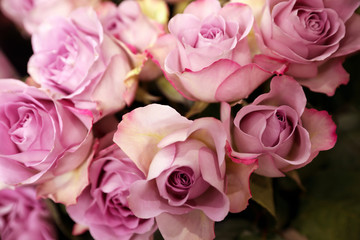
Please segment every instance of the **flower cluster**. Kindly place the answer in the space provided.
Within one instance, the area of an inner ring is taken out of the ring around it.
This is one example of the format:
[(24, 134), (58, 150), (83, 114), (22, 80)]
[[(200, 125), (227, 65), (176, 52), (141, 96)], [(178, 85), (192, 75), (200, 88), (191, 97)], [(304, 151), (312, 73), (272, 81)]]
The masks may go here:
[[(354, 13), (360, 4), (358, 0), (274, 0), (241, 1), (197, 0), (184, 4), (185, 8), (175, 13), (174, 1), (123, 1), (117, 5), (109, 1), (84, 1), (78, 0), (56, 1), (25, 1), (1, 0), (2, 11), (25, 33), (31, 36), (33, 54), (28, 61), (26, 82), (15, 79), (17, 75), (7, 62), (0, 65), (0, 136), (0, 182), (4, 184), (0, 199), (0, 239), (19, 239), (25, 233), (35, 239), (55, 239), (56, 234), (43, 203), (34, 196), (65, 205), (67, 214), (75, 221), (73, 234), (80, 234), (88, 230), (94, 239), (151, 239), (154, 232), (159, 231), (164, 239), (215, 239), (214, 224), (225, 219), (229, 212), (237, 213), (245, 210), (251, 197), (249, 178), (254, 174), (270, 177), (281, 177), (308, 164), (322, 151), (333, 148), (337, 139), (335, 123), (326, 111), (309, 108), (303, 87), (332, 96), (339, 85), (348, 83), (349, 76), (342, 66), (345, 57), (360, 50), (360, 16)], [(210, 105), (219, 106), (217, 115), (207, 115), (203, 108)], [(32, 223), (21, 228), (13, 223), (28, 218)], [(269, 85), (271, 90), (260, 91)]]

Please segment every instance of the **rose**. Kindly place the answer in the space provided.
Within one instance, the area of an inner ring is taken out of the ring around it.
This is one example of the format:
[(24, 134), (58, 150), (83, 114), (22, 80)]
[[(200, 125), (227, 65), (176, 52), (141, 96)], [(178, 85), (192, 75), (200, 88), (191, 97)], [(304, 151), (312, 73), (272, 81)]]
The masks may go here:
[(293, 78), (286, 76), (274, 77), (271, 82), (271, 89), (269, 93), (263, 94), (257, 97), (254, 102), (240, 109), (236, 115), (232, 124), (230, 121), (230, 109), (229, 105), (222, 105), (222, 120), (228, 128), (229, 141), (231, 146), (228, 146), (228, 153), (232, 157), (233, 161), (246, 163), (252, 159), (257, 159), (259, 167), (255, 172), (259, 174), (271, 177), (277, 177), (284, 176), (284, 172), (299, 168), (309, 163), (320, 151), (329, 149), (333, 147), (336, 141), (336, 126), (326, 111), (320, 111), (305, 108), (306, 102), (306, 97), (301, 87)]
[(134, 182), (130, 187), (129, 206), (136, 216), (143, 218), (155, 217), (160, 231), (167, 240), (175, 237), (186, 239), (208, 239), (213, 237), (213, 232), (208, 229), (213, 227), (214, 221), (223, 221), (229, 210), (229, 201), (225, 193), (225, 146), (226, 134), (219, 120), (212, 118), (202, 118), (192, 121), (181, 116), (173, 109), (167, 106), (151, 104), (144, 107), (136, 109), (125, 115), (119, 124), (118, 129), (114, 136), (114, 141), (129, 157), (145, 175), (146, 179)]
[(44, 203), (41, 199), (37, 199), (35, 189), (30, 187), (19, 187), (13, 190), (11, 189), (4, 189), (0, 190), (0, 235), (1, 239), (27, 239), (30, 237), (33, 239), (45, 240), (56, 239), (56, 231), (51, 221), (51, 217)]
[(358, 30), (360, 25), (360, 16), (354, 13), (360, 2), (355, 0), (338, 1), (334, 0), (308, 0), (304, 1), (292, 0), (287, 1), (283, 0), (277, 1), (271, 0), (267, 0), (260, 18), (260, 46), (264, 45), (264, 50), (276, 56), (286, 59), (290, 63), (288, 74), (300, 79), (302, 84), (308, 87), (312, 90), (325, 93), (329, 95), (333, 95), (337, 87), (341, 84), (347, 83), (349, 77), (342, 65), (345, 56), (360, 49), (360, 34)]
[(129, 188), (133, 182), (144, 178), (143, 174), (129, 158), (124, 154), (120, 148), (115, 145), (111, 145), (98, 153), (95, 157), (89, 169), (89, 176), (90, 186), (83, 191), (75, 205), (68, 206), (67, 210), (70, 216), (77, 222), (88, 227), (91, 234), (95, 239), (132, 239), (137, 235), (142, 237), (149, 236), (155, 231), (153, 218), (147, 219), (141, 219), (136, 217), (131, 211), (128, 206), (127, 198), (129, 194)]
[[(144, 4), (147, 8), (146, 4), (151, 4), (151, 6), (156, 6), (160, 2), (148, 3), (150, 2), (127, 1), (123, 1), (117, 6), (111, 2), (103, 2), (99, 11), (102, 24), (105, 32), (122, 42), (135, 54), (146, 54), (146, 50), (154, 44), (160, 35), (164, 34), (164, 30), (162, 25), (154, 20), (151, 19), (146, 15), (143, 12), (140, 4)], [(161, 71), (151, 60), (143, 62), (145, 63), (141, 70), (140, 77), (141, 80), (151, 80), (156, 78), (161, 75)], [(157, 9), (150, 9), (152, 14)]]
[(154, 47), (149, 50), (154, 59), (158, 61), (165, 75), (178, 91), (191, 100), (198, 100), (208, 102), (235, 101), (246, 97), (273, 73), (280, 70), (283, 66), (280, 62), (273, 61), (268, 65), (269, 59), (260, 55), (252, 59), (247, 39), (253, 23), (253, 16), (250, 8), (243, 4), (237, 3), (228, 3), (222, 9), (218, 0), (199, 0), (191, 2), (185, 9), (184, 13), (175, 15), (169, 22), (168, 26), (170, 34), (160, 37)]
[[(60, 1), (56, 0), (45, 0), (47, 1), (39, 0), (1, 0), (1, 8), (5, 15), (9, 17), (12, 20), (18, 25), (26, 30), (30, 35), (37, 31), (38, 26), (48, 18), (54, 16), (67, 16), (72, 10), (81, 5), (89, 5), (89, 2), (81, 0), (64, 0)], [(91, 4), (95, 4), (95, 1), (92, 1)]]
[(123, 1), (117, 6), (111, 2), (107, 2), (102, 5), (104, 5), (100, 15), (100, 18), (106, 33), (118, 39), (123, 42), (135, 53), (139, 52), (143, 52), (150, 46), (154, 44), (159, 35), (163, 32), (159, 25), (142, 13), (139, 3), (136, 1)]
[(22, 183), (39, 183), (73, 169), (79, 166), (86, 158), (92, 147), (92, 135), (91, 131), (92, 121), (92, 117), (89, 111), (75, 109), (72, 105), (65, 101), (55, 101), (48, 96), (45, 92), (37, 88), (28, 86), (19, 80), (9, 79), (0, 79), (0, 127), (1, 141), (0, 150), (0, 181), (10, 185), (16, 185)]
[(95, 12), (89, 8), (79, 8), (70, 14), (69, 18), (53, 18), (48, 21), (39, 27), (39, 31), (32, 36), (32, 45), (34, 52), (28, 63), (28, 71), (34, 81), (41, 85), (41, 87), (50, 90), (54, 97), (58, 99), (69, 99), (74, 102), (76, 107), (84, 109), (90, 109), (97, 120), (106, 115), (118, 111), (133, 101), (137, 83), (134, 78), (137, 74), (131, 74), (132, 69), (136, 67), (130, 59), (133, 59), (126, 52), (109, 37), (103, 33), (103, 29), (99, 20)]

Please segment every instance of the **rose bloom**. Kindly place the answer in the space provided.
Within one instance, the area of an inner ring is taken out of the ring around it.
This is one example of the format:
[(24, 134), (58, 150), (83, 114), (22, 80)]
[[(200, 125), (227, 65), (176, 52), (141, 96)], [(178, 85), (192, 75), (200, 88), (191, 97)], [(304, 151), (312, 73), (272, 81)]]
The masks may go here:
[[(108, 35), (112, 36), (126, 45), (127, 48), (135, 54), (144, 54), (144, 57), (147, 55), (146, 51), (155, 43), (159, 36), (164, 34), (164, 29), (163, 25), (147, 16), (142, 10), (141, 6), (141, 2), (137, 1), (128, 0), (122, 2), (117, 6), (112, 2), (104, 2), (98, 9), (99, 17), (103, 25), (104, 30)], [(151, 80), (155, 79), (161, 75), (161, 71), (156, 64), (149, 59), (144, 58), (144, 64), (141, 70), (140, 77), (139, 75), (140, 80)], [(155, 2), (151, 5), (159, 4), (159, 2)], [(148, 9), (153, 12), (155, 9)]]
[(34, 52), (28, 63), (28, 72), (35, 82), (41, 85), (41, 87), (49, 90), (56, 99), (69, 99), (74, 102), (76, 107), (84, 109), (90, 109), (93, 113), (96, 121), (106, 115), (117, 111), (131, 103), (134, 98), (137, 82), (133, 77), (127, 74), (135, 67), (131, 61), (131, 57), (124, 51), (122, 47), (115, 43), (110, 37), (103, 33), (103, 29), (101, 23), (93, 9), (87, 8), (79, 8), (70, 14), (69, 18), (52, 18), (39, 27), (39, 31), (32, 36), (32, 45)]
[(213, 222), (223, 220), (229, 211), (229, 201), (225, 193), (225, 151), (226, 133), (220, 121), (213, 118), (203, 118), (192, 121), (183, 117), (173, 109), (167, 106), (155, 104), (151, 104), (144, 107), (136, 109), (125, 115), (119, 124), (118, 129), (114, 136), (114, 141), (135, 163), (144, 174), (146, 178), (135, 182), (130, 186), (129, 206), (136, 216), (143, 218), (155, 217), (160, 231), (165, 239), (179, 238), (184, 239), (208, 239), (213, 238)]
[(353, 12), (360, 6), (360, 1), (356, 0), (347, 0), (343, 1), (331, 0), (265, 0), (264, 7), (260, 19), (260, 47), (266, 48), (262, 50), (273, 55), (287, 60), (290, 64), (288, 74), (293, 76), (299, 79), (301, 84), (308, 87), (314, 91), (325, 93), (329, 95), (333, 95), (337, 87), (341, 84), (346, 84), (349, 78), (347, 73), (342, 66), (344, 57), (360, 49), (360, 16)]
[(275, 72), (283, 72), (283, 66), (282, 62), (272, 61), (263, 55), (258, 55), (252, 58), (247, 37), (253, 25), (253, 16), (250, 8), (246, 5), (239, 3), (228, 3), (222, 9), (218, 0), (199, 0), (191, 2), (185, 9), (184, 13), (175, 15), (169, 22), (168, 26), (170, 34), (160, 37), (154, 47), (150, 49), (153, 59), (159, 63), (166, 77), (180, 93), (191, 100), (198, 100), (207, 102), (234, 101), (247, 97), (250, 93)]
[(4, 189), (0, 190), (0, 236), (2, 240), (25, 239), (49, 240), (56, 239), (56, 231), (52, 223), (50, 214), (47, 209), (45, 204), (42, 199), (37, 199), (35, 189), (30, 187), (19, 187), (13, 190), (11, 189)]
[(94, 5), (98, 0), (93, 0), (89, 1), (85, 0), (1, 0), (1, 9), (7, 17), (8, 17), (29, 34), (33, 34), (37, 30), (38, 26), (50, 17), (57, 16), (67, 16), (71, 11), (77, 7), (81, 6), (90, 5)]
[(286, 76), (274, 77), (271, 82), (271, 88), (270, 92), (261, 95), (255, 99), (253, 103), (243, 107), (238, 111), (233, 121), (230, 120), (230, 105), (222, 104), (222, 119), (224, 123), (228, 128), (229, 140), (231, 146), (228, 146), (228, 153), (234, 162), (246, 163), (254, 159), (258, 160), (258, 168), (255, 172), (262, 175), (270, 177), (277, 177), (284, 176), (284, 172), (300, 168), (311, 162), (314, 157), (321, 151), (330, 149), (335, 145), (336, 139), (336, 126), (329, 115), (326, 111), (320, 111), (305, 108), (306, 102), (306, 98), (301, 86), (293, 78)]
[(72, 219), (76, 222), (88, 227), (91, 234), (95, 239), (148, 239), (156, 229), (153, 218), (145, 219), (140, 219), (134, 215), (129, 207), (127, 198), (129, 194), (129, 187), (135, 182), (146, 177), (136, 166), (122, 151), (117, 145), (111, 145), (98, 153), (95, 157), (89, 169), (89, 178), (90, 186), (84, 190), (82, 194), (80, 195), (76, 204), (68, 206), (67, 210)]
[(143, 52), (150, 46), (154, 44), (158, 37), (163, 31), (158, 23), (157, 24), (144, 14), (142, 12), (140, 5), (137, 1), (131, 1), (127, 0), (122, 2), (117, 6), (111, 2), (107, 2), (103, 3), (102, 11), (100, 13), (100, 18), (106, 33), (125, 43), (134, 53), (139, 52)]
[(89, 111), (75, 109), (69, 102), (63, 101), (56, 101), (52, 99), (43, 91), (37, 88), (29, 86), (19, 80), (9, 79), (0, 79), (0, 134), (1, 138), (0, 153), (0, 181), (10, 185), (15, 185), (23, 183), (39, 183), (45, 180), (73, 169), (80, 165), (87, 156), (92, 147), (92, 143), (93, 139), (91, 131), (92, 123), (92, 117)]

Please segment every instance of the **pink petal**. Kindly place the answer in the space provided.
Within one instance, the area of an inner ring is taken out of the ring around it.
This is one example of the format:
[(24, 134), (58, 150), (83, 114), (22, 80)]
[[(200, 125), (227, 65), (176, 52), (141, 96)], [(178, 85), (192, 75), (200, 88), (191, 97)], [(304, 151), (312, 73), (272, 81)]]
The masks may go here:
[[(196, 43), (201, 24), (201, 20), (195, 16), (190, 14), (178, 14), (171, 18), (168, 24), (168, 26), (170, 33), (177, 37), (179, 41), (187, 43), (192, 46)], [(187, 37), (187, 36), (194, 37), (191, 39)], [(192, 33), (189, 35), (185, 34), (187, 33)]]
[(229, 3), (224, 6), (219, 12), (219, 15), (223, 16), (226, 20), (227, 21), (236, 22), (239, 26), (239, 32), (241, 35), (238, 40), (240, 40), (247, 36), (249, 33), (252, 27), (254, 21), (254, 17), (252, 13), (252, 11), (250, 7), (244, 4), (238, 3), (234, 2), (236, 3)]
[(323, 0), (324, 4), (325, 7), (334, 9), (338, 14), (344, 21), (344, 22), (354, 14), (355, 10), (359, 7), (360, 3), (358, 0), (344, 0), (340, 1), (332, 0)]
[(286, 71), (286, 75), (292, 76), (295, 78), (312, 78), (318, 75), (318, 67), (319, 63), (317, 62), (312, 62), (314, 63), (306, 64), (290, 63), (289, 66), (288, 70)]
[(192, 239), (196, 240), (205, 239), (215, 239), (214, 226), (214, 222), (207, 217), (202, 211), (194, 210), (186, 214), (180, 215), (173, 215), (166, 213), (164, 213), (155, 218), (160, 231), (164, 239), (172, 240), (183, 239)]
[(333, 121), (330, 115), (325, 111), (318, 111), (314, 109), (305, 109), (305, 110), (301, 118), (303, 125), (309, 133), (310, 137), (312, 157), (315, 157), (319, 151), (328, 150), (334, 147), (337, 139), (336, 129), (336, 125)]
[(119, 124), (113, 139), (116, 144), (130, 157), (144, 174), (147, 175), (149, 168), (151, 162), (158, 150), (157, 145), (163, 138), (171, 133), (180, 129), (187, 128), (191, 122), (191, 121), (182, 116), (172, 108), (167, 106), (156, 104), (152, 104), (144, 107), (138, 108), (124, 115), (122, 120)]
[(226, 193), (229, 198), (230, 202), (230, 212), (235, 213), (243, 211), (248, 205), (248, 201), (251, 197), (249, 182), (249, 178), (251, 174), (258, 166), (257, 162), (253, 162), (252, 164), (247, 165), (239, 163), (235, 163), (231, 161), (227, 161), (227, 169), (226, 173), (227, 177), (227, 191)]
[(345, 23), (346, 28), (346, 32), (345, 37), (341, 40), (339, 49), (332, 57), (344, 56), (357, 51), (360, 49), (360, 30), (359, 32), (360, 26), (360, 15), (354, 13), (352, 17)]
[(173, 82), (177, 86), (181, 86), (186, 90), (185, 95), (188, 91), (192, 97), (193, 96), (200, 101), (211, 102), (221, 101), (216, 99), (215, 95), (218, 88), (222, 83), (226, 79), (239, 69), (241, 67), (236, 63), (227, 59), (222, 59), (205, 68), (200, 71), (194, 72), (188, 70), (183, 73), (179, 77), (180, 82)]
[(157, 189), (156, 180), (152, 180), (148, 181), (144, 180), (140, 180), (133, 183), (130, 187), (130, 194), (128, 200), (129, 207), (134, 214), (135, 215), (140, 218), (148, 218), (155, 217), (165, 212), (176, 214), (184, 214), (192, 210), (188, 207), (178, 206), (174, 207), (169, 205), (167, 200), (161, 197)]
[(343, 58), (336, 58), (330, 60), (319, 67), (317, 76), (307, 79), (298, 79), (298, 82), (302, 85), (307, 87), (311, 90), (315, 92), (319, 92), (327, 94), (328, 96), (332, 96), (335, 94), (336, 88), (343, 84), (347, 84), (349, 80), (349, 75), (343, 67), (342, 64), (344, 60)]
[(231, 75), (227, 76), (223, 81), (218, 87), (216, 91), (215, 96), (216, 101), (224, 101), (229, 102), (239, 100), (247, 97), (260, 85), (269, 78), (272, 74), (261, 69), (258, 65), (254, 64), (249, 64), (242, 67), (239, 67), (236, 71), (231, 73)]
[(265, 154), (260, 156), (259, 155), (258, 162), (259, 168), (255, 170), (255, 173), (261, 175), (269, 177), (283, 177), (286, 175), (280, 171), (277, 167), (274, 161), (274, 157), (269, 154)]
[(58, 203), (61, 203), (67, 206), (73, 204), (77, 203), (77, 198), (88, 184), (89, 183), (88, 176), (88, 167), (92, 160), (95, 149), (91, 153), (85, 161), (77, 168), (71, 171), (69, 171), (61, 175), (55, 177), (50, 180), (43, 183), (37, 186), (37, 196), (47, 197)]
[[(94, 90), (92, 97), (93, 101), (97, 102), (97, 108), (101, 113), (101, 117), (113, 113), (122, 109), (127, 105), (131, 103), (135, 96), (135, 92), (137, 88), (137, 79), (133, 77), (128, 79), (127, 75), (130, 71), (130, 63), (124, 53), (123, 55), (117, 55), (112, 58), (110, 63), (107, 68), (101, 80)], [(112, 97), (108, 97), (110, 93)], [(125, 99), (128, 95), (129, 99)]]
[(267, 105), (274, 106), (287, 105), (292, 108), (296, 110), (299, 116), (301, 116), (305, 107), (307, 100), (304, 92), (300, 84), (291, 77), (283, 75), (284, 76), (277, 76), (273, 78), (270, 84), (270, 89), (271, 89), (269, 93), (263, 94), (254, 100), (253, 104), (260, 105)]
[(207, 16), (216, 15), (221, 8), (220, 2), (217, 0), (198, 0), (192, 2), (185, 8), (184, 13), (189, 14), (191, 14), (196, 16), (201, 20), (207, 17)]

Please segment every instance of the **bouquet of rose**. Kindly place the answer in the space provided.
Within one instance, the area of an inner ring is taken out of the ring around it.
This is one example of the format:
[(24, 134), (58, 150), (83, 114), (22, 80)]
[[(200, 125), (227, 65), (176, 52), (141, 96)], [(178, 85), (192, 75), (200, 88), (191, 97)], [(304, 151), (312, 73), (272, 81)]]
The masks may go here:
[(55, 239), (58, 235), (50, 219), (52, 214), (59, 229), (66, 235), (59, 211), (70, 217), (75, 224), (71, 226), (73, 235), (80, 235), (88, 230), (93, 239), (152, 239), (155, 232), (165, 239), (215, 239), (214, 224), (222, 221), (231, 213), (239, 213), (246, 209), (251, 198), (267, 208), (261, 198), (256, 195), (256, 183), (250, 183), (250, 177), (266, 179), (288, 176), (293, 178), (300, 184), (296, 170), (312, 162), (319, 152), (333, 148), (337, 138), (335, 123), (327, 112), (309, 107), (303, 87), (332, 97), (340, 84), (347, 84), (350, 76), (343, 67), (344, 58), (360, 50), (360, 16), (354, 12), (360, 5), (359, 0), (243, 0), (221, 1), (216, 0), (170, 1), (151, 0), (123, 1), (117, 4), (110, 1), (55, 0), (41, 1), (2, 0), (1, 5), (4, 14), (15, 23), (25, 36), (30, 36), (33, 53), (27, 64), (28, 75), (21, 82), (12, 68), (4, 63), (0, 67), (0, 132), (1, 136), (0, 155), (0, 233), (2, 239)]

